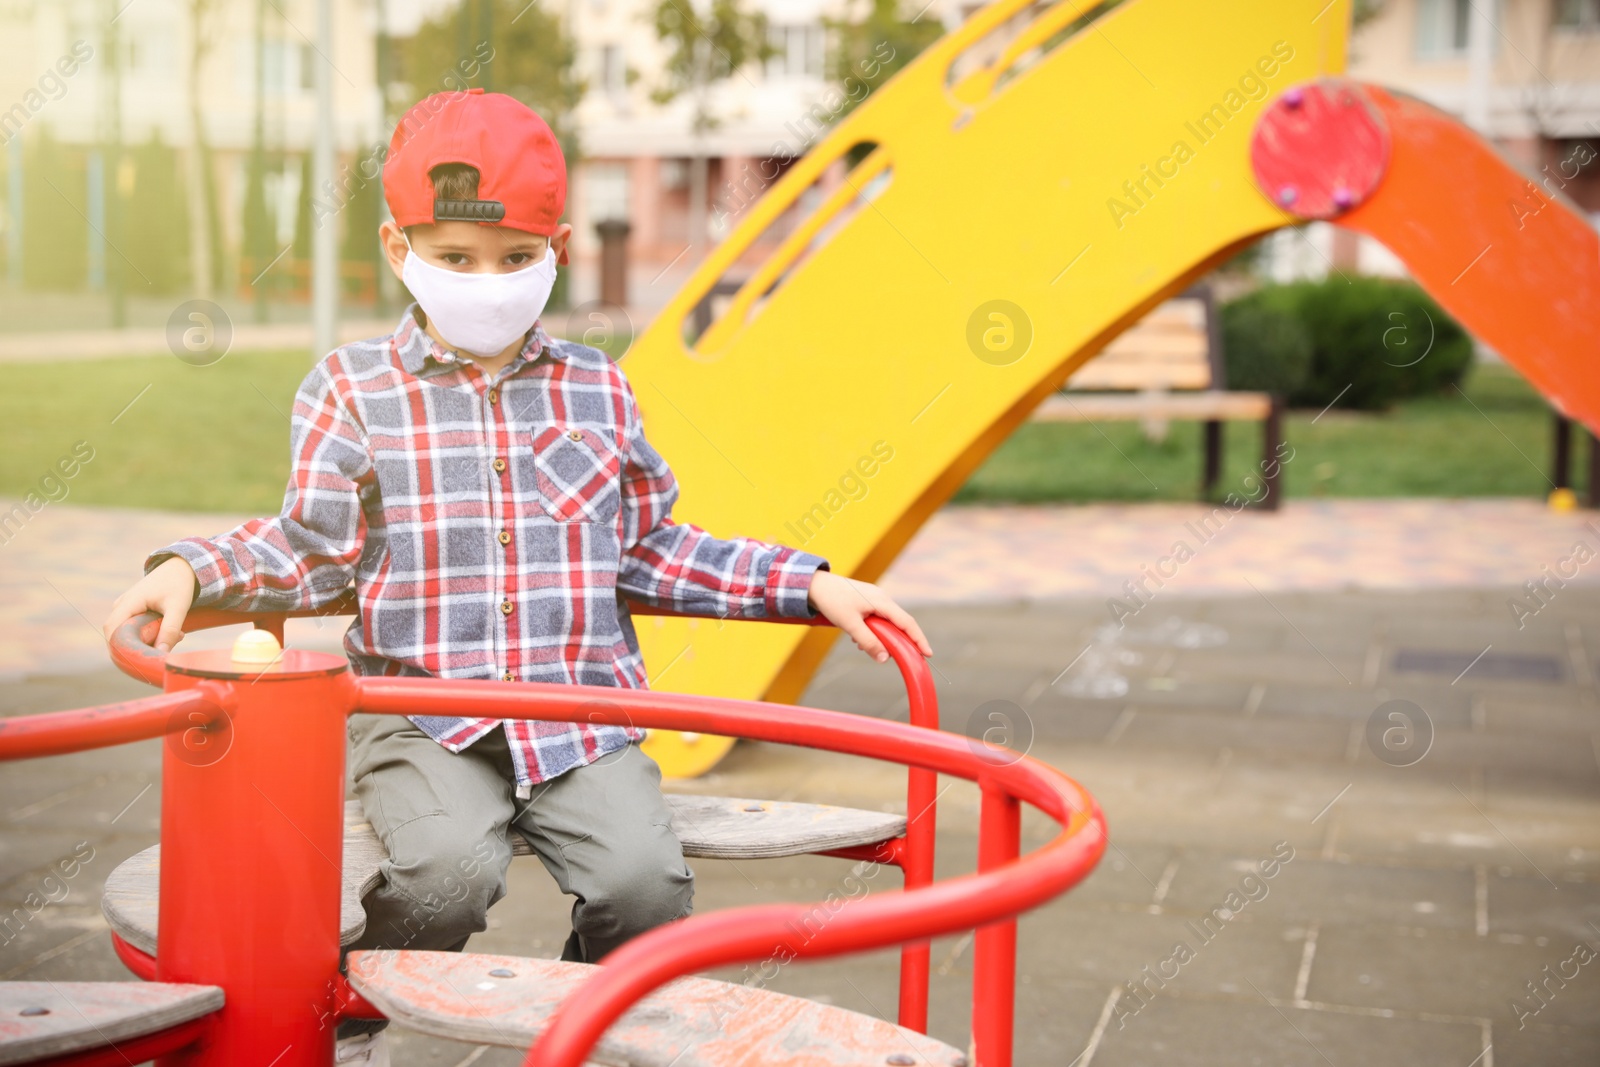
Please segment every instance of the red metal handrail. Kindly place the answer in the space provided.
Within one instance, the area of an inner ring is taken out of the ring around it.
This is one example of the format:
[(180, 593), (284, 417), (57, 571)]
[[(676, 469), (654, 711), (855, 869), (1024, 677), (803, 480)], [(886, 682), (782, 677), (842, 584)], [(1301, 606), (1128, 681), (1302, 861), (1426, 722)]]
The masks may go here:
[[(344, 716), (354, 711), (607, 722), (749, 737), (906, 763), (912, 788), (943, 773), (978, 781), (983, 795), (977, 875), (919, 886), (907, 861), (905, 892), (854, 901), (820, 929), (802, 922), (817, 905), (765, 906), (699, 916), (657, 929), (618, 950), (578, 997), (565, 1003), (527, 1062), (576, 1067), (610, 1022), (647, 991), (688, 971), (763, 957), (781, 947), (799, 959), (901, 944), (926, 946), (927, 938), (976, 927), (973, 1031), (979, 1067), (1010, 1067), (1016, 915), (1068, 889), (1091, 869), (1105, 847), (1104, 819), (1090, 796), (1059, 772), (1026, 758), (1001, 766), (968, 739), (925, 728), (785, 705), (573, 685), (352, 676), (343, 658), (291, 650), (265, 672), (234, 666), (226, 653), (187, 653), (167, 662), (149, 644), (159, 622), (148, 615), (122, 626), (111, 643), (115, 662), (137, 678), (160, 677), (169, 693), (151, 701), (9, 721), (0, 732), (0, 755), (15, 758), (191, 729), (197, 717), (232, 748), (220, 762), (169, 744), (163, 774), (161, 924), (154, 957), (117, 943), (118, 954), (142, 977), (223, 985), (230, 1006), (194, 1063), (227, 1063), (267, 1041), (289, 1040), (284, 1067), (321, 1065), (331, 1049), (331, 1021), (372, 1013), (336, 974)], [(936, 726), (937, 701), (928, 669), (910, 639), (885, 619), (866, 620), (897, 661), (909, 688), (913, 720)], [(1054, 842), (1020, 860), (1020, 800), (1033, 804), (1065, 827)], [(201, 611), (191, 615), (185, 629), (248, 621), (281, 634), (283, 617)], [(927, 994), (910, 966), (903, 968), (902, 1012)], [(908, 810), (907, 854), (919, 826), (932, 838), (929, 810)], [(253, 823), (253, 835), (216, 833), (217, 816)], [(297, 876), (274, 884), (253, 874), (263, 864)]]
[[(584, 988), (584, 995), (565, 1001), (524, 1063), (531, 1067), (578, 1067), (600, 1036), (631, 1004), (675, 977), (712, 967), (764, 959), (783, 949), (802, 959), (863, 951), (977, 927), (986, 936), (975, 948), (975, 974), (993, 978), (987, 985), (974, 982), (974, 1036), (979, 1039), (979, 1067), (1009, 1065), (1015, 935), (1011, 919), (1069, 889), (1091, 870), (1106, 846), (1104, 818), (1093, 798), (1068, 776), (1027, 757), (1000, 766), (961, 736), (816, 709), (634, 690), (605, 690), (574, 710), (572, 686), (532, 683), (512, 688), (492, 682), (368, 676), (356, 680), (357, 712), (405, 715), (418, 713), (557, 720), (576, 716), (598, 724), (636, 725), (737, 736), (884, 759), (979, 782), (985, 796), (980, 828), (980, 873), (873, 899), (854, 901), (814, 932), (803, 924), (815, 903), (738, 908), (678, 921), (644, 934), (616, 950)], [(1019, 800), (1031, 804), (1062, 825), (1064, 833), (1024, 859), (1019, 859)]]
[(89, 708), (0, 719), (0, 761), (36, 758), (129, 743), (195, 728), (208, 722), (221, 709), (205, 691), (193, 690)]
[[(888, 860), (901, 868), (906, 889), (933, 884), (937, 827), (937, 779), (934, 773), (912, 766), (907, 773), (907, 827), (902, 846), (888, 854)], [(866, 623), (881, 640), (900, 673), (907, 690), (909, 723), (937, 731), (940, 727), (937, 693), (931, 670), (912, 640), (900, 628), (874, 615)], [(272, 633), (283, 646), (285, 620), (292, 618), (332, 617), (359, 613), (359, 603), (352, 590), (317, 608), (281, 612), (247, 613), (200, 607), (189, 611), (184, 623), (185, 632), (248, 623)], [(111, 644), (112, 661), (128, 675), (156, 686), (163, 685), (164, 657), (152, 645), (159, 628), (160, 616), (146, 614), (123, 624)], [(927, 1030), (929, 990), (931, 979), (931, 943), (919, 942), (905, 945), (902, 950), (898, 1018), (900, 1025), (922, 1032)], [(815, 626), (832, 625), (825, 617), (770, 617), (752, 621)], [(628, 599), (629, 613), (642, 616), (673, 616), (681, 613)]]

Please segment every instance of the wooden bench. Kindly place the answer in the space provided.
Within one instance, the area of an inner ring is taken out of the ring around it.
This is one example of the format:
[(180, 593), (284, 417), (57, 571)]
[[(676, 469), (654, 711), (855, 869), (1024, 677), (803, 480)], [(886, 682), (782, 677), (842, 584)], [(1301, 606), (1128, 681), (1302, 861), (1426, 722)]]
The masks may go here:
[[(1264, 460), (1273, 461), (1281, 438), (1281, 400), (1267, 393), (1226, 391), (1220, 323), (1210, 289), (1199, 286), (1155, 308), (1071, 376), (1063, 390), (1043, 400), (1030, 416), (1033, 421), (1073, 422), (1140, 421), (1151, 440), (1163, 440), (1170, 420), (1193, 420), (1203, 422), (1202, 499), (1210, 499), (1220, 479), (1224, 421), (1260, 421), (1264, 427)], [(1266, 490), (1258, 504), (1274, 510), (1280, 501), (1280, 465), (1274, 462), (1261, 468)]]
[[(915, 1067), (966, 1067), (967, 1055), (925, 1035), (867, 1015), (746, 985), (684, 976), (642, 998), (608, 1029), (587, 1060), (613, 1067)], [(358, 951), (348, 954), (348, 977), (353, 988), (392, 1020), (417, 1031), (450, 1040), (525, 1049), (541, 1036), (554, 1010), (596, 971), (595, 965), (485, 954), (411, 951)]]
[(127, 1043), (200, 1018), (223, 1007), (224, 991), (214, 986), (138, 982), (0, 982), (0, 1065), (30, 1063), (52, 1057), (121, 1045), (131, 1064), (149, 1058)]
[[(674, 828), (689, 858), (740, 859), (777, 858), (882, 843), (905, 833), (905, 816), (825, 805), (678, 794), (666, 794)], [(159, 878), (159, 844), (126, 859), (109, 875), (102, 898), (102, 910), (113, 931), (133, 946), (152, 956), (156, 949)], [(361, 898), (377, 883), (386, 852), (355, 800), (346, 803), (341, 910), (341, 944), (352, 944), (366, 928)], [(533, 856), (532, 849), (520, 832), (510, 834), (513, 856)]]

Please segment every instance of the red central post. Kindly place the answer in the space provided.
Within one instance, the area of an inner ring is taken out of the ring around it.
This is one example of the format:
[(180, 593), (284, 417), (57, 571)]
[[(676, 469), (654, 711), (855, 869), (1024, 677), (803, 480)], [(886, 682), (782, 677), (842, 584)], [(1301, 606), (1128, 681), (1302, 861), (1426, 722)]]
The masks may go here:
[(217, 715), (187, 712), (184, 726), (168, 734), (164, 751), (157, 981), (219, 985), (227, 998), (208, 1039), (159, 1060), (160, 1067), (236, 1067), (247, 1063), (280, 1067), (323, 1067), (332, 1062), (339, 953), (346, 715), (353, 702), (351, 680), (343, 657), (289, 650), (271, 665), (240, 664), (221, 651), (169, 655), (164, 687), (170, 692), (204, 687), (226, 711)]

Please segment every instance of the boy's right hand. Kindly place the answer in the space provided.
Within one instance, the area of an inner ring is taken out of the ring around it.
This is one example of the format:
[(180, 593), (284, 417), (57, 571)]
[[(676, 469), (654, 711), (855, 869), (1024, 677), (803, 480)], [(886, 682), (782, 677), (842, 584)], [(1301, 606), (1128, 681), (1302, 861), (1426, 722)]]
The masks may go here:
[(159, 613), (163, 620), (154, 646), (162, 653), (168, 652), (183, 638), (182, 625), (194, 599), (196, 577), (190, 565), (180, 557), (174, 556), (164, 561), (114, 601), (103, 627), (103, 636), (109, 642), (117, 628), (130, 619), (148, 611)]

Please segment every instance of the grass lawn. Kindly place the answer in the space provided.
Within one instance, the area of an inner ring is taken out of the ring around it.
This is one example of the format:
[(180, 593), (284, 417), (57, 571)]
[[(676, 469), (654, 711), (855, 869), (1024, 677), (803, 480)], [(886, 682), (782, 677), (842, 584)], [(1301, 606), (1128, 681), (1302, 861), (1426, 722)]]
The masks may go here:
[(68, 484), (70, 501), (77, 503), (270, 515), (280, 510), (287, 477), (291, 405), (295, 389), (314, 363), (303, 351), (289, 353), (234, 353), (210, 367), (193, 367), (169, 356), (85, 362), (15, 364), (5, 370), (10, 387), (0, 392), (0, 444), (8, 458), (0, 473), (0, 495), (17, 496), (38, 488), (39, 480), (81, 440), (94, 449), (94, 456)]
[[(264, 514), (279, 510), (287, 474), (290, 405), (296, 387), (312, 364), (304, 353), (234, 353), (214, 366), (197, 368), (166, 357), (89, 362), (18, 364), (6, 369), (10, 386), (0, 394), (0, 445), (8, 459), (0, 470), (0, 495), (19, 497), (34, 489), (81, 440), (95, 455), (67, 484), (71, 501), (88, 504)], [(1456, 393), (1414, 402), (1383, 415), (1330, 411), (1312, 424), (1316, 411), (1291, 414), (1285, 436), (1296, 451), (1284, 474), (1288, 496), (1508, 495), (1542, 497), (1549, 487), (1543, 476), (1550, 459), (1550, 416), (1546, 404), (1515, 374), (1498, 366), (1475, 369), (1462, 396)], [(1136, 423), (1095, 425), (1027, 424), (999, 449), (958, 494), (958, 502), (1134, 501), (1194, 499), (1199, 473), (1199, 426), (1175, 423), (1164, 444), (1148, 443)], [(1238, 489), (1260, 457), (1259, 431), (1251, 424), (1230, 425), (1223, 489)]]

